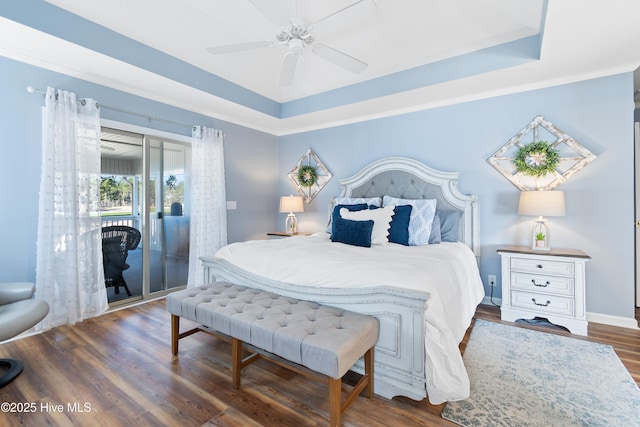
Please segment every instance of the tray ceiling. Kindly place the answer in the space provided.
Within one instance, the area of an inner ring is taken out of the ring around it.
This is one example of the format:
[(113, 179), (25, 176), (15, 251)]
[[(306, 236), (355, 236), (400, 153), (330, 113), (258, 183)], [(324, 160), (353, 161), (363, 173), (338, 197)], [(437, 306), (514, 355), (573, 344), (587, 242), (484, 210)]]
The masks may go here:
[[(273, 39), (279, 28), (249, 0), (183, 0), (179, 2), (151, 0), (116, 0), (104, 1), (48, 0), (49, 2), (94, 22), (276, 101), (283, 102), (350, 85), (444, 59), (538, 34), (542, 23), (543, 1), (483, 0), (452, 1), (448, 0), (367, 0), (318, 24), (317, 35), (321, 42), (370, 64), (362, 74), (353, 74), (304, 50), (293, 83), (290, 87), (278, 87), (277, 79), (286, 47), (280, 46), (216, 55), (209, 54), (206, 48), (226, 44)], [(299, 16), (312, 23), (352, 4), (357, 0), (256, 0), (255, 3), (270, 11), (269, 17), (286, 25), (288, 16)]]

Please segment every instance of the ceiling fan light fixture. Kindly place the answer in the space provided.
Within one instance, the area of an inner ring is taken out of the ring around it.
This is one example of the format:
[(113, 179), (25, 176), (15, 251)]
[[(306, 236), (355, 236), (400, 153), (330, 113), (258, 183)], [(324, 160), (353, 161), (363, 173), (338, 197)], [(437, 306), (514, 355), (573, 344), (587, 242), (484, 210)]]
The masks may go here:
[(279, 32), (276, 35), (276, 40), (280, 43), (286, 43), (291, 39), (291, 35), (288, 27), (284, 27), (286, 28), (281, 28)]
[(290, 52), (295, 52), (293, 53), (301, 54), (305, 45), (305, 44), (302, 39), (297, 38), (293, 39), (289, 42), (289, 48)]
[(309, 29), (306, 23), (302, 19), (295, 20), (292, 17), (291, 26), (280, 28), (278, 33), (276, 35), (276, 40), (282, 44), (291, 44), (295, 39), (303, 42), (305, 46), (309, 46), (315, 42), (316, 38), (314, 34)]

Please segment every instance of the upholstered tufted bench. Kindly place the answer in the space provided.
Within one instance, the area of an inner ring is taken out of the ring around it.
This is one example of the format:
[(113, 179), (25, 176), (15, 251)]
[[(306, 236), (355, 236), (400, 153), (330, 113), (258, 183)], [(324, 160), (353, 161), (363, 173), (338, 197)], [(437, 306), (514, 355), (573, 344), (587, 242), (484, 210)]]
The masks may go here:
[[(339, 426), (342, 412), (364, 389), (368, 398), (373, 397), (373, 348), (378, 339), (379, 327), (378, 320), (374, 317), (286, 297), (260, 290), (221, 282), (176, 292), (167, 296), (167, 310), (172, 314), (172, 354), (178, 354), (178, 340), (201, 330), (231, 340), (232, 346), (232, 385), (239, 389), (241, 369), (261, 356), (305, 374), (310, 374), (325, 379), (329, 386), (330, 426)], [(364, 355), (365, 373), (342, 401), (342, 377)], [(179, 317), (184, 317), (204, 326), (180, 333)], [(243, 344), (255, 353), (242, 359)]]

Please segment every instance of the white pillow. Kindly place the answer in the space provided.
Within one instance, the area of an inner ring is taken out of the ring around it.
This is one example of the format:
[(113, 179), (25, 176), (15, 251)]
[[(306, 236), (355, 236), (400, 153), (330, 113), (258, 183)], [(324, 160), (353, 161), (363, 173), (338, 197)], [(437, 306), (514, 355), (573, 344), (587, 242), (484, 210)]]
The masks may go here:
[(355, 211), (352, 212), (345, 208), (340, 208), (340, 216), (345, 219), (358, 221), (373, 220), (374, 222), (371, 239), (371, 244), (374, 245), (382, 244), (388, 242), (388, 237), (391, 219), (394, 214), (393, 206), (389, 206), (384, 208), (367, 210)]
[(343, 197), (335, 197), (335, 205), (341, 204), (345, 205), (360, 204), (365, 203), (370, 206), (381, 207), (382, 203), (382, 198), (380, 197), (363, 198)]
[(428, 245), (435, 214), (437, 199), (406, 199), (396, 198), (389, 196), (384, 196), (383, 201), (383, 206), (394, 206), (411, 205), (412, 207), (409, 225), (409, 246), (417, 246)]

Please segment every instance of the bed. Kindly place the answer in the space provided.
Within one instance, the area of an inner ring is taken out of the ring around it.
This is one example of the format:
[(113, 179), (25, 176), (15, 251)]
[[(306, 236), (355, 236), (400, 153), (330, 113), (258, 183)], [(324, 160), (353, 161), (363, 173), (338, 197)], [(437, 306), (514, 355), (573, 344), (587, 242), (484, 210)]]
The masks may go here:
[[(458, 212), (457, 232), (455, 237), (441, 243), (418, 246), (408, 246), (392, 243), (362, 247), (333, 242), (328, 232), (271, 240), (259, 240), (230, 244), (211, 257), (202, 257), (206, 282), (226, 281), (375, 316), (380, 321), (380, 336), (375, 348), (375, 393), (384, 397), (405, 396), (419, 401), (427, 397), (434, 404), (467, 398), (469, 393), (469, 381), (458, 347), (484, 294), (478, 270), (479, 244), (477, 196), (462, 194), (457, 188), (458, 173), (436, 171), (410, 158), (392, 157), (373, 162), (351, 177), (340, 181), (342, 189), (338, 199), (333, 199), (328, 212), (333, 212), (333, 204), (345, 198), (367, 198), (387, 196), (415, 200), (436, 199), (437, 213)], [(354, 369), (362, 372), (363, 366), (360, 362)]]

